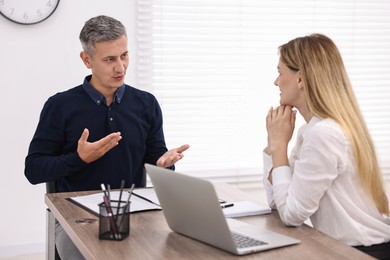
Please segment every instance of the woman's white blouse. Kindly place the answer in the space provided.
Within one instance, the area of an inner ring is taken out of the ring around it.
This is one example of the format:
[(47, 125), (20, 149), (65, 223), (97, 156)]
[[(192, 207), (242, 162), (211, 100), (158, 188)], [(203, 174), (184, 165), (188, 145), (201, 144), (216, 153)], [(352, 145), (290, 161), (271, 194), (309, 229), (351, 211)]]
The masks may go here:
[[(348, 140), (338, 124), (330, 119), (322, 120), (314, 116), (310, 122), (299, 129), (296, 143), (289, 158), (289, 166), (284, 166), (272, 169), (272, 159), (268, 154), (263, 153), (264, 165), (264, 177), (263, 182), (269, 206), (277, 209), (282, 221), (287, 225), (296, 226), (300, 225), (309, 218), (316, 229), (351, 246), (358, 245), (368, 246), (374, 244), (379, 244), (390, 240), (390, 218), (381, 215), (370, 198), (361, 186), (356, 169), (355, 160)], [(273, 186), (268, 180), (268, 174), (272, 170)]]

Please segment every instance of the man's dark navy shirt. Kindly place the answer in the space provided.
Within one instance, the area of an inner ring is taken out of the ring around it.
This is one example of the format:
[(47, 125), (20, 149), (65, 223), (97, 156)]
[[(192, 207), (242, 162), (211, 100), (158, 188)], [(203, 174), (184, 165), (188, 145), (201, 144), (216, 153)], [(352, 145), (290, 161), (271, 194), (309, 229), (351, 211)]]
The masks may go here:
[[(104, 96), (97, 92), (89, 83), (91, 76), (85, 78), (83, 84), (62, 93), (58, 93), (47, 100), (42, 110), (37, 128), (30, 145), (28, 154), (25, 163), (25, 175), (32, 184), (54, 181), (57, 183), (57, 191), (63, 192), (67, 191), (94, 190), (100, 189), (101, 183), (110, 184), (111, 188), (119, 188), (122, 178), (126, 181), (127, 188), (133, 183), (137, 186), (141, 186), (143, 181), (143, 167), (144, 163), (156, 164), (157, 159), (167, 151), (163, 131), (163, 122), (161, 109), (155, 97), (149, 93), (124, 84), (116, 92), (114, 100), (111, 105), (107, 106)], [(95, 142), (113, 132), (121, 132), (122, 138), (117, 146), (107, 152), (104, 156), (89, 164), (82, 161), (77, 152), (77, 145), (82, 133), (85, 128), (89, 129), (88, 142)]]

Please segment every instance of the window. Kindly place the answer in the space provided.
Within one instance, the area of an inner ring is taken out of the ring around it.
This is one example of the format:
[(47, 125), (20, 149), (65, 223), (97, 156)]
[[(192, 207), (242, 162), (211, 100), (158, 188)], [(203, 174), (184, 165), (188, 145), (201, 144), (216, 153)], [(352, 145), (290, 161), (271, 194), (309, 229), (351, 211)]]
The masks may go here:
[[(390, 1), (384, 0), (344, 0), (259, 1), (249, 0), (137, 0), (137, 33), (138, 53), (136, 58), (138, 86), (155, 94), (161, 105), (164, 116), (164, 129), (169, 149), (188, 142), (191, 146), (184, 159), (177, 164), (178, 170), (206, 177), (230, 178), (239, 181), (244, 178), (259, 180), (262, 169), (262, 151), (266, 144), (265, 117), (269, 108), (278, 105), (280, 91), (272, 84), (277, 75), (278, 46), (293, 38), (317, 32), (325, 34), (332, 38), (339, 47), (363, 112), (377, 148), (384, 174), (390, 175), (390, 117), (390, 92), (388, 86), (390, 79)], [(297, 123), (296, 130), (304, 121), (300, 119)]]

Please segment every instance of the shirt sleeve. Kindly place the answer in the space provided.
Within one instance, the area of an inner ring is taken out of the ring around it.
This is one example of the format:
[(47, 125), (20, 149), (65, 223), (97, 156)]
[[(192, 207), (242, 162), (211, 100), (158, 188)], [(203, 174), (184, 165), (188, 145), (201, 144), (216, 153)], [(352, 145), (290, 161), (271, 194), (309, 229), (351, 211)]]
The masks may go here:
[(84, 162), (83, 162), (76, 151), (67, 154), (63, 154), (64, 136), (63, 116), (60, 110), (56, 108), (51, 99), (49, 99), (45, 104), (42, 110), (37, 128), (29, 147), (28, 155), (25, 160), (25, 175), (32, 185), (45, 182), (54, 181), (58, 179), (72, 174), (78, 170), (88, 165)]
[(268, 178), (270, 173), (272, 169), (272, 157), (269, 155), (264, 151), (263, 152), (263, 186), (265, 190), (268, 204), (270, 208), (275, 209), (276, 209), (276, 206), (274, 202), (273, 195), (273, 189), (272, 185), (269, 181)]
[[(149, 130), (146, 142), (146, 147), (145, 162), (155, 165), (157, 161), (164, 153), (168, 151), (166, 146), (163, 128), (163, 117), (162, 113), (161, 108), (156, 98), (153, 95), (153, 100), (151, 112), (153, 113), (151, 116), (150, 130)], [(174, 165), (167, 168), (174, 170), (175, 169)]]
[(331, 186), (333, 181), (338, 175), (338, 167), (342, 167), (346, 152), (347, 147), (346, 138), (342, 132), (329, 127), (315, 125), (305, 137), (297, 154), (294, 159), (294, 163), (289, 166), (285, 166), (274, 168), (272, 173), (273, 185), (273, 198), (282, 221), (287, 225), (295, 226), (300, 225), (313, 214), (319, 209), (320, 200)]

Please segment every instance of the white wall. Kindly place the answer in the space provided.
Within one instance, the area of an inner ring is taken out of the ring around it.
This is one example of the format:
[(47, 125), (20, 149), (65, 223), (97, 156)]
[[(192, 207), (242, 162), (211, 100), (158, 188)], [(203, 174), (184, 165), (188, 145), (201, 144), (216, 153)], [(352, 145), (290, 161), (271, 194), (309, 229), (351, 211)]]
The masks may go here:
[[(39, 24), (26, 26), (10, 22), (0, 15), (0, 86), (3, 97), (0, 119), (1, 124), (0, 131), (1, 140), (0, 151), (2, 178), (0, 193), (2, 199), (0, 229), (0, 257), (14, 254), (23, 251), (44, 251), (46, 222), (44, 198), (45, 190), (45, 184), (31, 185), (24, 176), (24, 160), (38, 121), (39, 114), (46, 99), (57, 92), (68, 89), (82, 83), (84, 78), (89, 72), (82, 63), (79, 57), (81, 47), (78, 38), (79, 33), (85, 21), (94, 16), (102, 14), (112, 16), (122, 21), (127, 28), (129, 39), (129, 48), (130, 54), (135, 53), (134, 24), (134, 1), (122, 0), (111, 1), (97, 0), (84, 1), (74, 0), (62, 0), (54, 14), (47, 20)], [(128, 69), (127, 84), (134, 84), (133, 72), (134, 67)]]

